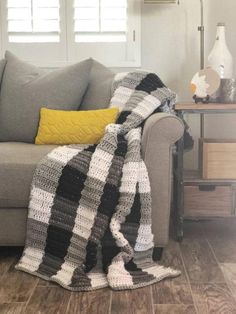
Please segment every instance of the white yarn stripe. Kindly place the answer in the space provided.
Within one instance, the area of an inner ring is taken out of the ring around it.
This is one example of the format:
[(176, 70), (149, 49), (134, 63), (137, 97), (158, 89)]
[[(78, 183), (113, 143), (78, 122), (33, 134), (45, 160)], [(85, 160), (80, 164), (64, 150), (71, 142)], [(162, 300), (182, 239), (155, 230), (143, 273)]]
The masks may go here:
[(105, 274), (100, 272), (101, 273), (95, 272), (97, 273), (93, 272), (87, 274), (88, 278), (91, 280), (91, 284), (92, 288), (97, 288), (101, 287), (108, 286), (108, 282)]
[(120, 112), (122, 110), (129, 99), (133, 93), (134, 91), (131, 89), (121, 86), (116, 90), (116, 92), (112, 98), (110, 103), (110, 107), (115, 107), (119, 108)]
[(151, 224), (149, 225), (147, 225), (141, 224), (139, 230), (138, 228), (138, 233), (136, 243), (134, 250), (137, 251), (145, 251), (149, 249), (153, 246), (153, 236), (151, 228)]
[(121, 193), (130, 193), (135, 194), (136, 192), (136, 188), (138, 167), (138, 163), (136, 162), (127, 162), (129, 163), (125, 163), (123, 167), (123, 171), (122, 182), (119, 190), (120, 190)]
[[(129, 243), (125, 237), (124, 236), (120, 237), (117, 236), (116, 241), (116, 245), (119, 247), (124, 247), (129, 244)], [(114, 219), (112, 222), (112, 233), (114, 233), (116, 235), (120, 234), (120, 221), (118, 221)]]
[(139, 141), (140, 143), (141, 137), (141, 128), (135, 128), (137, 129), (133, 129), (128, 132), (125, 136), (125, 139), (129, 140), (130, 143), (135, 141)]
[(157, 264), (156, 264), (151, 267), (143, 269), (143, 271), (147, 272), (147, 273), (156, 277), (157, 281), (160, 280), (161, 280), (167, 277), (174, 277), (179, 275), (180, 273), (180, 271), (172, 269), (173, 268), (168, 268), (161, 266), (160, 266)]
[(51, 210), (53, 203), (55, 195), (41, 189), (37, 188), (33, 185), (31, 193), (31, 197), (29, 205), (30, 210), (29, 213), (29, 218), (40, 221), (44, 223), (48, 224), (51, 214)]
[(150, 216), (151, 214), (151, 196), (150, 198), (151, 189), (147, 170), (146, 166), (143, 160), (139, 163), (139, 172), (138, 181), (139, 185), (138, 187), (141, 199), (141, 206), (143, 205), (142, 202), (142, 194), (144, 193), (148, 195), (147, 204), (149, 204), (148, 208), (149, 212), (144, 212), (144, 207), (141, 211), (141, 216), (139, 228), (134, 249), (136, 251), (145, 251), (153, 247), (154, 245), (153, 241), (154, 237), (151, 228), (151, 224), (144, 224), (144, 216)]
[(36, 248), (27, 247), (24, 251), (24, 253), (19, 263), (16, 267), (23, 267), (28, 269), (33, 272), (37, 270), (42, 257), (42, 251), (40, 250), (34, 249)]
[(122, 285), (120, 284), (124, 285), (124, 283), (128, 286), (133, 286), (134, 283), (133, 282), (132, 277), (129, 272), (125, 269), (124, 264), (124, 262), (119, 260), (119, 261), (112, 262), (112, 263), (108, 268), (107, 281), (108, 279), (109, 286), (114, 287)]
[(73, 278), (74, 269), (75, 271), (75, 266), (72, 266), (70, 263), (66, 262), (68, 263), (63, 263), (60, 270), (59, 270), (55, 276), (52, 276), (52, 279), (56, 279), (61, 281), (64, 285), (70, 285), (71, 281), (72, 276)]
[(48, 158), (58, 161), (64, 165), (65, 165), (75, 156), (80, 152), (87, 148), (89, 146), (84, 146), (77, 149), (71, 148), (67, 146), (61, 146), (63, 147), (59, 147), (48, 154)]
[[(75, 220), (75, 224), (73, 229), (73, 233), (75, 233), (81, 237), (85, 238), (83, 239), (88, 239), (91, 233), (91, 225), (92, 225), (91, 221), (94, 221), (94, 219), (96, 215), (95, 211), (84, 207), (83, 205), (79, 205), (77, 212), (77, 214)], [(87, 217), (86, 221), (85, 219), (84, 221), (82, 217), (84, 217), (87, 216)]]
[[(161, 102), (154, 97), (155, 96), (149, 95), (145, 97), (144, 96), (144, 100), (140, 102), (138, 106), (134, 109), (133, 108), (133, 113), (135, 113), (139, 115), (144, 119), (145, 119), (157, 108), (161, 105)], [(157, 103), (158, 101), (159, 105), (157, 107)]]
[(110, 166), (111, 166), (111, 162), (113, 158), (113, 154), (108, 153), (98, 148), (93, 155), (92, 159), (91, 160), (89, 170), (87, 176), (97, 179), (103, 182), (106, 180)]
[(139, 193), (151, 193), (151, 188), (148, 174), (146, 166), (143, 160), (139, 163)]

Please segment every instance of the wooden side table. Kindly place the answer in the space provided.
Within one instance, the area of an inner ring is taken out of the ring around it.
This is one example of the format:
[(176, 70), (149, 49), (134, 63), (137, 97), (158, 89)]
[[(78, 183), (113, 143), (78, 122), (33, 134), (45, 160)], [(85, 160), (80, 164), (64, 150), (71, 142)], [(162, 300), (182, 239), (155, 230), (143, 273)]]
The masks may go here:
[[(191, 184), (201, 184), (201, 186), (206, 187), (221, 185), (227, 186), (234, 184), (236, 187), (236, 180), (205, 180), (200, 177), (196, 172), (191, 173), (186, 176), (184, 174), (183, 153), (184, 155), (184, 137), (182, 137), (177, 143), (176, 155), (175, 159), (174, 186), (174, 200), (175, 211), (174, 224), (176, 237), (178, 241), (181, 241), (183, 237), (184, 208), (184, 186)], [(204, 115), (207, 114), (215, 114), (236, 113), (236, 104), (230, 104), (214, 103), (206, 104), (184, 103), (179, 103), (175, 105), (175, 109), (179, 118), (183, 119), (184, 114), (199, 114), (202, 116), (201, 123), (203, 123), (201, 126), (201, 137), (204, 137)]]

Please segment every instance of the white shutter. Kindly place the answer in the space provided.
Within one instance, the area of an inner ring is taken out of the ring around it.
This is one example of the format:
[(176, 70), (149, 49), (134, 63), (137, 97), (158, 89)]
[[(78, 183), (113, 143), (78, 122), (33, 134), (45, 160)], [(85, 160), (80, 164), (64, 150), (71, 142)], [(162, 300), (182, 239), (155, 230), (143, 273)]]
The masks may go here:
[(16, 42), (20, 43), (27, 42), (59, 42), (60, 38), (60, 4), (59, 0), (7, 0), (7, 11), (8, 33), (9, 42)]
[(70, 61), (91, 57), (110, 67), (125, 67), (140, 66), (140, 0), (68, 0), (67, 12), (68, 28), (74, 31), (68, 34), (68, 55)]
[(74, 23), (75, 41), (78, 42), (126, 42), (127, 22), (127, 0), (74, 0)]
[(20, 58), (43, 67), (58, 67), (67, 62), (66, 26), (66, 0), (0, 0), (1, 16), (0, 26), (2, 35), (2, 51), (4, 55), (5, 50), (9, 50), (16, 54)]

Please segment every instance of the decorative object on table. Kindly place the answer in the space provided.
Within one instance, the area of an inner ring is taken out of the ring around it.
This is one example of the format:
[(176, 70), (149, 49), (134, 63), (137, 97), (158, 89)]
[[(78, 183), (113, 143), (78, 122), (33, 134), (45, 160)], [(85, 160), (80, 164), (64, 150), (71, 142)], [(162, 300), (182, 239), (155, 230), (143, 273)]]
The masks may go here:
[(233, 77), (234, 66), (233, 63), (233, 59), (232, 55), (229, 50), (226, 42), (225, 27), (225, 23), (218, 23), (217, 26), (217, 30), (215, 43), (213, 48), (208, 57), (208, 63), (213, 69), (217, 71), (221, 79), (232, 79)]
[(208, 63), (211, 67), (217, 71), (220, 76), (221, 80), (220, 88), (218, 90), (215, 94), (211, 96), (209, 101), (215, 103), (234, 103), (236, 100), (235, 87), (235, 81), (233, 78), (234, 66), (232, 54), (230, 52), (226, 42), (225, 23), (218, 23), (217, 26), (216, 38), (215, 43), (211, 52), (208, 58)]
[(220, 78), (217, 72), (211, 68), (208, 68), (201, 70), (195, 74), (191, 82), (191, 89), (194, 95), (193, 98), (197, 104), (199, 102), (205, 103), (208, 103), (209, 101), (210, 96), (214, 94), (218, 89), (220, 85)]
[(236, 103), (236, 79), (232, 78), (233, 79), (229, 79), (225, 78), (226, 79), (221, 79), (221, 84), (219, 90), (219, 96), (218, 101), (221, 103), (225, 103), (229, 104)]
[(220, 82), (220, 86), (216, 93), (215, 93), (210, 97), (209, 102), (212, 103), (216, 103), (235, 104), (236, 102), (236, 79), (232, 78), (222, 78)]

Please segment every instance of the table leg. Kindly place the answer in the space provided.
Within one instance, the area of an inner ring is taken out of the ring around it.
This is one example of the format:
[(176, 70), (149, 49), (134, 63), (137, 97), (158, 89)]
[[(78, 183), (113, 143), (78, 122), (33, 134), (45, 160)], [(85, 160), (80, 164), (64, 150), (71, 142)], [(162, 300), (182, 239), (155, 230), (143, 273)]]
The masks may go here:
[(175, 208), (174, 223), (175, 234), (177, 241), (181, 242), (183, 238), (183, 234), (184, 206), (184, 194), (183, 173), (183, 163), (184, 141), (184, 137), (182, 137), (177, 143), (177, 145), (176, 150), (177, 148), (176, 157), (176, 163), (174, 187), (174, 200), (175, 198), (174, 204)]

